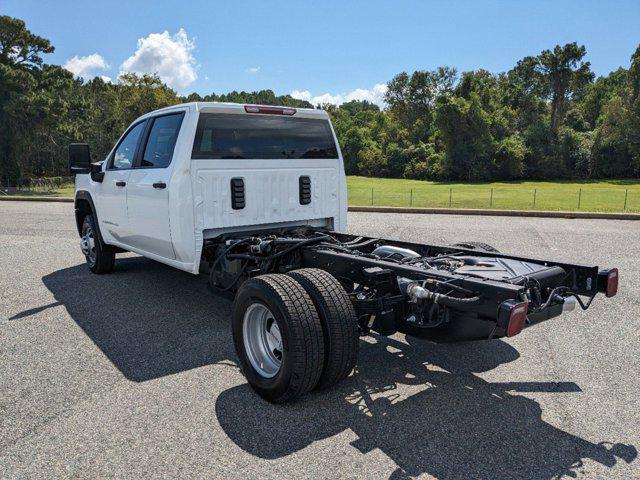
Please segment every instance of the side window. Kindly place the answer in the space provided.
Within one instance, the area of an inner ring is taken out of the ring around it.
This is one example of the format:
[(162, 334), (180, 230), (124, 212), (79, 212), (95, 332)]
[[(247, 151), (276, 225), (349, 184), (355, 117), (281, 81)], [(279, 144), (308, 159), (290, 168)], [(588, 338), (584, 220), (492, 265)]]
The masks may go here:
[(115, 150), (111, 167), (113, 169), (125, 169), (132, 168), (137, 145), (140, 137), (144, 130), (145, 122), (141, 122), (132, 128), (123, 139)]
[(166, 115), (155, 118), (148, 137), (140, 167), (153, 167), (160, 168), (167, 167), (171, 162), (177, 138), (183, 118), (183, 113)]

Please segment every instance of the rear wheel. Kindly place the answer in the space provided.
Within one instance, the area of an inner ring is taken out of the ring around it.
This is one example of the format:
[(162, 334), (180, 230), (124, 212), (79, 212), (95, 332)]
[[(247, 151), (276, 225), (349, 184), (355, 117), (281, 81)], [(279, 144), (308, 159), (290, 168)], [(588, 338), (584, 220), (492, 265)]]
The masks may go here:
[(355, 367), (358, 353), (359, 337), (356, 314), (353, 306), (345, 289), (337, 279), (324, 270), (309, 268), (292, 271), (287, 273), (302, 285), (311, 298), (319, 314), (324, 336), (324, 349), (325, 353), (324, 366), (317, 388), (327, 388), (337, 383), (347, 377)]
[(232, 325), (234, 344), (244, 373), (251, 387), (261, 396), (270, 402), (282, 403), (303, 395), (315, 387), (322, 373), (324, 354), (323, 332), (318, 315), (311, 299), (302, 286), (292, 278), (279, 274), (269, 274), (250, 279), (243, 283), (236, 295)]
[(97, 274), (108, 273), (113, 270), (115, 262), (115, 252), (106, 250), (100, 241), (98, 235), (94, 216), (89, 213), (84, 219), (81, 231), (81, 237), (80, 244), (82, 252), (85, 256), (87, 264), (92, 272)]

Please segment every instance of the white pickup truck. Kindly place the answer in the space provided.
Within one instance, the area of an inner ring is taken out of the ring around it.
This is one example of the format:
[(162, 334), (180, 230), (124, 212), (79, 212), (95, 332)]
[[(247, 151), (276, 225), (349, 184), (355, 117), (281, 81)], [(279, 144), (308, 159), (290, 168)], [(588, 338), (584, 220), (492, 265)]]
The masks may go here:
[(347, 235), (347, 190), (341, 152), (327, 113), (321, 110), (217, 103), (188, 103), (148, 113), (132, 123), (103, 162), (91, 163), (88, 144), (69, 145), (69, 169), (76, 177), (75, 212), (81, 248), (92, 273), (108, 273), (114, 269), (116, 253), (130, 251), (195, 274), (205, 271), (214, 290), (235, 293), (232, 333), (243, 372), (256, 392), (271, 402), (285, 402), (316, 388), (326, 388), (347, 377), (356, 365), (359, 337), (373, 330), (384, 336), (400, 332), (440, 342), (515, 336), (525, 328), (575, 308), (577, 303), (585, 310), (599, 291), (613, 297), (618, 289), (618, 270), (502, 255), (488, 245), (471, 242), (440, 246)]

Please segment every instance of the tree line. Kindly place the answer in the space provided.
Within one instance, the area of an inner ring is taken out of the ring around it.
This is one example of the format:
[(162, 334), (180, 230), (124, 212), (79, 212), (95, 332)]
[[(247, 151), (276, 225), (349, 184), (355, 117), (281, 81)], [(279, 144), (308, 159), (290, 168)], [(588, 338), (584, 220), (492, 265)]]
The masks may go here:
[[(352, 101), (338, 105), (317, 105), (329, 112), (341, 146), (348, 175), (438, 180), (477, 181), (531, 179), (632, 178), (640, 177), (640, 46), (631, 57), (629, 69), (621, 68), (597, 79), (585, 59), (586, 47), (570, 43), (518, 61), (510, 71), (496, 74), (483, 70), (461, 72), (449, 67), (398, 74), (388, 82), (384, 110), (367, 101)], [(104, 159), (119, 136), (136, 117), (156, 109), (187, 101), (217, 101), (313, 108), (311, 103), (267, 90), (201, 96), (195, 93), (181, 97), (154, 75), (123, 74), (115, 84), (96, 78), (85, 82), (58, 65), (45, 64), (44, 56), (55, 51), (50, 41), (29, 31), (22, 20), (0, 15), (0, 181), (6, 185), (34, 177), (66, 175), (66, 145), (72, 142), (88, 142), (95, 160)]]

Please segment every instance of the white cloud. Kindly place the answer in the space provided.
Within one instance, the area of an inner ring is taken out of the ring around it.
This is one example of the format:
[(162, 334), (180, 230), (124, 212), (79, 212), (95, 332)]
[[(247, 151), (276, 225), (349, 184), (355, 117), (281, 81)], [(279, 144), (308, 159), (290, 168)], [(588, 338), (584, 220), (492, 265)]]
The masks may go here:
[(301, 90), (294, 90), (289, 94), (294, 98), (308, 101), (314, 105), (328, 103), (337, 105), (354, 100), (366, 100), (379, 106), (384, 108), (384, 96), (387, 90), (386, 84), (375, 84), (372, 88), (368, 89), (359, 88), (347, 93), (337, 94), (326, 93), (318, 96), (313, 96), (309, 90), (299, 91)]
[(259, 72), (260, 71), (260, 67), (250, 67), (246, 69), (245, 68), (245, 72), (254, 74)]
[(109, 83), (113, 83), (112, 78), (108, 76), (102, 75), (99, 76), (104, 82)]
[(84, 80), (89, 80), (95, 76), (97, 71), (103, 71), (110, 68), (106, 61), (101, 55), (95, 53), (91, 55), (81, 57), (75, 56), (67, 61), (63, 67), (73, 73), (76, 77), (86, 79)]
[(182, 90), (190, 85), (198, 78), (196, 71), (197, 65), (192, 53), (195, 47), (194, 41), (189, 39), (185, 31), (181, 28), (173, 37), (166, 30), (162, 33), (153, 33), (144, 38), (138, 39), (136, 52), (122, 63), (120, 68), (121, 74), (127, 72), (142, 74), (157, 74), (167, 85), (178, 90)]
[(311, 92), (307, 90), (301, 91), (297, 90), (293, 90), (290, 94), (290, 96), (296, 99), (303, 100), (311, 102), (312, 98)]

